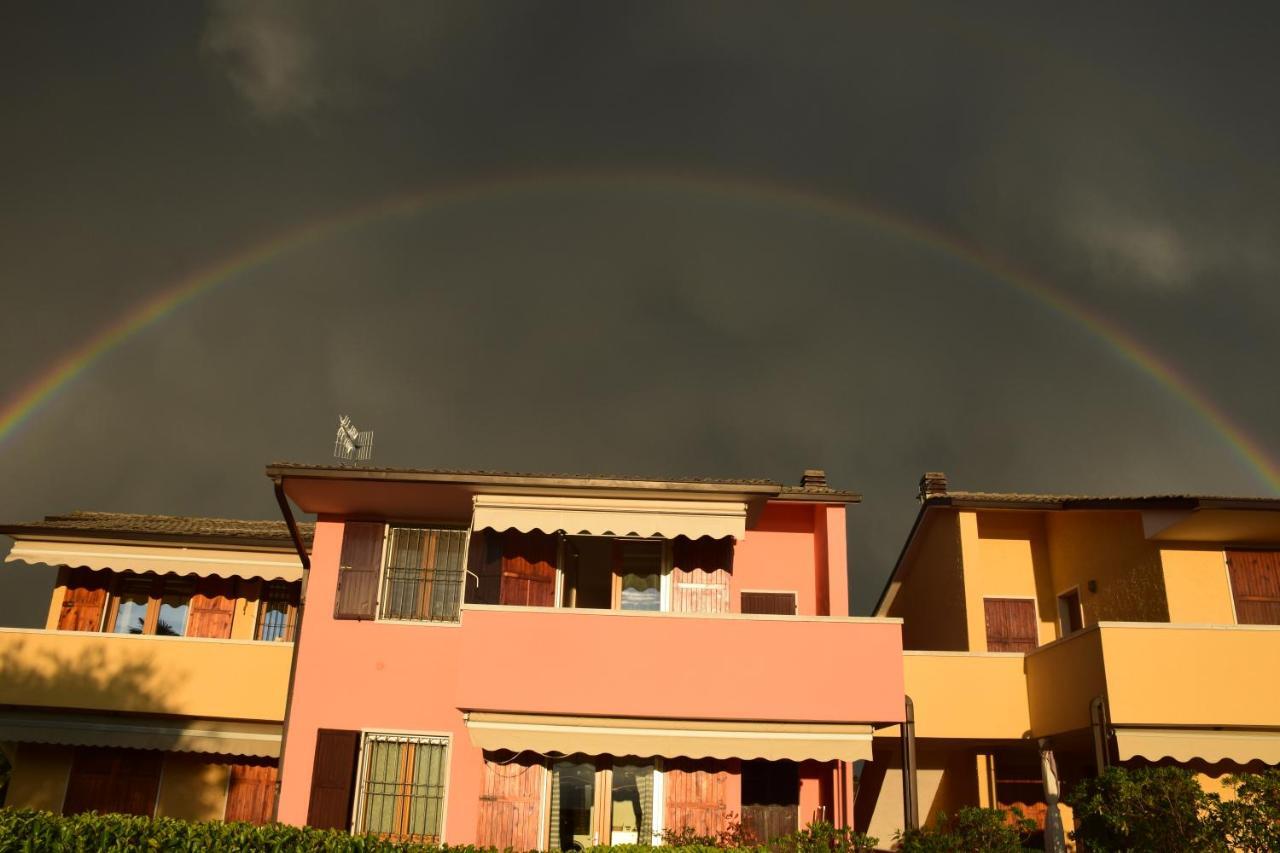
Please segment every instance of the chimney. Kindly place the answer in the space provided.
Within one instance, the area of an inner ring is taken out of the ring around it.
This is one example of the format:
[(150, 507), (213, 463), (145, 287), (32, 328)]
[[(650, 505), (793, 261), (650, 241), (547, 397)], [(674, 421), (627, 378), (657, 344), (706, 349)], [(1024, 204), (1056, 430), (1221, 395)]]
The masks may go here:
[(824, 489), (828, 488), (828, 486), (825, 470), (821, 469), (805, 469), (801, 479), (801, 485), (803, 488)]
[(922, 475), (919, 485), (919, 496), (922, 501), (932, 497), (945, 496), (948, 490), (948, 483), (946, 474), (941, 472), (927, 472)]

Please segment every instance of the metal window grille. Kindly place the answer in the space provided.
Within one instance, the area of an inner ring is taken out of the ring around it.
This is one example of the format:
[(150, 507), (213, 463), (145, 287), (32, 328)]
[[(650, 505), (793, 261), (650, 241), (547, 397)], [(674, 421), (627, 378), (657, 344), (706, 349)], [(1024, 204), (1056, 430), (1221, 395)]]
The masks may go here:
[(380, 618), (443, 622), (457, 621), (463, 580), (463, 563), (467, 531), (455, 529), (392, 527), (389, 532), (386, 563), (380, 600)]
[(263, 641), (281, 641), (288, 642), (293, 640), (297, 613), (297, 604), (300, 593), (300, 584), (276, 581), (264, 585), (262, 603), (259, 614), (256, 638)]
[(394, 839), (425, 843), (438, 843), (441, 832), (445, 793), (444, 784), (448, 738), (369, 734), (365, 737), (358, 795), (360, 831)]

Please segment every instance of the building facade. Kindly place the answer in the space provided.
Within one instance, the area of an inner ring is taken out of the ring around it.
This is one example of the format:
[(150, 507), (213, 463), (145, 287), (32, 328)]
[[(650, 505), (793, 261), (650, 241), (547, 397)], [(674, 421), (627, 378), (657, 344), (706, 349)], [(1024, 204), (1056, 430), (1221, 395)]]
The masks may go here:
[[(1110, 765), (1178, 764), (1196, 771), (1204, 787), (1219, 790), (1223, 776), (1280, 764), (1280, 681), (1275, 675), (1280, 653), (1280, 499), (1173, 496), (1100, 498), (949, 491), (944, 476), (930, 473), (921, 482), (921, 510), (876, 612), (903, 619), (905, 687), (914, 715), (914, 748), (908, 756), (905, 786), (898, 742), (876, 740), (876, 760), (864, 770), (858, 802), (858, 824), (885, 838), (914, 813), (922, 821), (964, 805), (1019, 806), (1044, 826), (1057, 790)], [(1065, 806), (1057, 811), (1069, 831), (1072, 819)]]
[[(302, 563), (284, 523), (82, 512), (0, 527), (15, 543), (6, 561), (59, 566), (43, 629), (0, 628), (0, 746), (13, 769), (3, 805), (73, 813), (91, 810), (184, 818), (266, 821), (272, 816), (285, 705), (302, 578)], [(299, 543), (309, 542), (310, 525), (299, 528)]]
[(715, 834), (737, 817), (758, 838), (780, 835), (819, 818), (851, 826), (855, 762), (870, 760), (874, 729), (902, 720), (901, 626), (896, 619), (849, 617), (844, 510), (857, 496), (829, 488), (821, 472), (809, 472), (798, 488), (765, 481), (678, 481), (275, 465), (268, 469), (290, 524), (293, 506), (317, 516), (280, 780), (280, 820), (394, 837), (530, 849), (560, 849), (661, 839), (664, 831)]

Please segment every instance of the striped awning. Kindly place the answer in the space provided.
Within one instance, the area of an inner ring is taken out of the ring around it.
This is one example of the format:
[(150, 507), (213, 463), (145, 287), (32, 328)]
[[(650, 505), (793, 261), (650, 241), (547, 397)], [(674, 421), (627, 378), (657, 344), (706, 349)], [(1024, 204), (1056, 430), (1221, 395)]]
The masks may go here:
[(302, 568), (297, 555), (291, 552), (244, 551), (228, 549), (131, 545), (119, 545), (51, 540), (17, 539), (5, 562), (19, 561), (124, 572), (251, 578), (270, 580), (297, 581), (302, 578)]
[(116, 747), (273, 758), (279, 758), (282, 727), (279, 723), (234, 722), (196, 719), (144, 719), (104, 715), (45, 713), (30, 711), (0, 711), (0, 741), (88, 746)]
[(1154, 761), (1167, 758), (1185, 762), (1198, 759), (1211, 763), (1227, 760), (1242, 764), (1258, 760), (1266, 764), (1280, 764), (1280, 730), (1224, 730), (1145, 728), (1116, 728), (1115, 733), (1120, 760), (1139, 757)]
[(730, 759), (807, 760), (871, 760), (872, 726), (863, 724), (807, 723), (778, 723), (569, 716), (471, 712), (465, 718), (472, 745), (485, 750), (533, 751), (542, 753)]
[(557, 532), (576, 535), (660, 537), (671, 538), (682, 536), (695, 539), (706, 536), (718, 539), (728, 536), (740, 539), (745, 535), (746, 503), (741, 501), (671, 501), (640, 499), (586, 499), (582, 498), (480, 495), (474, 498), (474, 529), (482, 529)]

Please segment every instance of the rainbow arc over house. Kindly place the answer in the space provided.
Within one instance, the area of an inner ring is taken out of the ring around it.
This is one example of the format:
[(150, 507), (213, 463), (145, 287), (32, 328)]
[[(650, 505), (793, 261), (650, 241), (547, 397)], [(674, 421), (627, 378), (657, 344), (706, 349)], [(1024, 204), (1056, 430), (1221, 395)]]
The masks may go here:
[(582, 169), (573, 171), (508, 174), (433, 186), (384, 198), (280, 232), (174, 282), (134, 306), (61, 357), (14, 394), (0, 409), (0, 446), (14, 437), (46, 404), (117, 347), (165, 319), (191, 301), (269, 262), (348, 231), (454, 204), (481, 202), (515, 194), (570, 189), (617, 188), (704, 193), (745, 204), (792, 209), (880, 230), (957, 259), (1046, 308), (1076, 323), (1109, 349), (1193, 410), (1266, 487), (1280, 494), (1280, 465), (1264, 447), (1173, 365), (1112, 320), (1074, 300), (1031, 273), (939, 228), (854, 199), (769, 181), (694, 172), (640, 169)]

